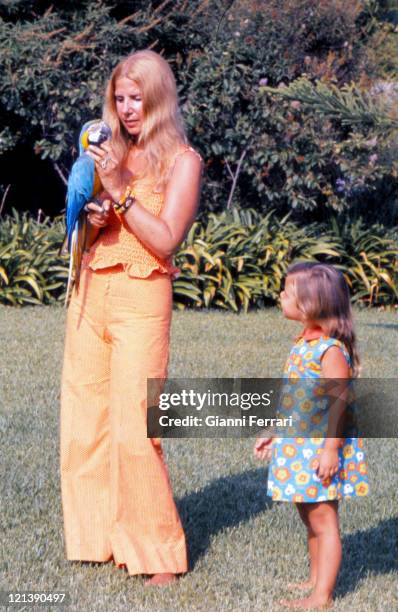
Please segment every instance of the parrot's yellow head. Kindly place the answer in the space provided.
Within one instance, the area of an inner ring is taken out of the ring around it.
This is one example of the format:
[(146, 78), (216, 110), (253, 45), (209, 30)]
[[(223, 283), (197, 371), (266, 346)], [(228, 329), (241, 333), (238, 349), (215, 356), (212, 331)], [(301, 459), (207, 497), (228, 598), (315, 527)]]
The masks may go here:
[(88, 146), (88, 134), (87, 130), (82, 134), (81, 139), (81, 146), (82, 146), (84, 150), (86, 150)]

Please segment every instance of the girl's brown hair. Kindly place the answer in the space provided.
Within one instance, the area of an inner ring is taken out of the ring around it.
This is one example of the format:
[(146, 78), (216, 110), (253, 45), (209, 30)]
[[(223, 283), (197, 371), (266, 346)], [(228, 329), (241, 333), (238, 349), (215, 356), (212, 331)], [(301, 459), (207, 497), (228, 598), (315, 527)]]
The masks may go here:
[(353, 321), (349, 289), (343, 274), (331, 265), (314, 262), (302, 262), (291, 265), (286, 272), (293, 280), (298, 307), (307, 320), (320, 321), (328, 336), (338, 339), (346, 346), (352, 362), (353, 375), (357, 376), (359, 372), (360, 362), (355, 331)]
[(120, 121), (116, 111), (115, 93), (116, 83), (118, 79), (126, 77), (139, 87), (142, 93), (143, 103), (143, 125), (137, 140), (137, 145), (142, 146), (146, 170), (140, 177), (148, 175), (155, 177), (160, 188), (164, 188), (171, 173), (172, 163), (182, 144), (188, 144), (178, 105), (177, 92), (175, 78), (167, 61), (153, 50), (141, 50), (133, 53), (120, 61), (112, 72), (106, 88), (103, 118), (112, 129), (112, 143), (120, 162), (126, 155), (132, 140)]

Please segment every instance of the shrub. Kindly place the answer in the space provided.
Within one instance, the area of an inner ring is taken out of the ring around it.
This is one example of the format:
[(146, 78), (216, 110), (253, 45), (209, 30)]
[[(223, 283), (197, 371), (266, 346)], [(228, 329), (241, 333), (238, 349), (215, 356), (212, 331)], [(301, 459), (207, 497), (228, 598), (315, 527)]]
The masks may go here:
[(66, 287), (65, 283), (68, 275), (67, 258), (58, 254), (65, 232), (65, 226), (63, 220), (56, 220), (53, 224), (48, 217), (35, 220), (26, 213), (20, 214), (14, 209), (11, 216), (7, 216), (0, 221), (0, 302), (11, 305), (46, 304), (63, 299)]
[[(236, 312), (277, 304), (282, 282), (288, 265), (294, 260), (307, 259), (329, 262), (339, 267), (344, 273), (351, 289), (353, 301), (370, 306), (398, 304), (398, 232), (379, 225), (368, 227), (361, 222), (341, 224), (334, 221), (329, 225), (313, 223), (303, 230), (288, 217), (279, 219), (272, 212), (262, 218), (255, 210), (238, 211), (234, 209), (219, 215), (210, 213), (207, 223), (195, 222), (174, 260), (182, 272), (174, 282), (174, 303), (177, 308), (221, 308)], [(58, 255), (65, 233), (64, 219), (59, 218), (51, 225), (49, 218), (35, 219), (15, 211), (0, 221), (0, 302), (11, 305), (64, 303), (68, 268), (67, 257)]]
[(398, 233), (378, 224), (368, 227), (360, 220), (353, 224), (347, 223), (341, 227), (335, 220), (328, 224), (311, 224), (304, 229), (286, 218), (279, 220), (271, 213), (262, 219), (255, 211), (234, 212), (217, 215), (211, 214), (207, 226), (196, 222), (176, 257), (176, 262), (182, 273), (174, 284), (174, 300), (177, 307), (182, 308), (189, 306), (199, 308), (216, 306), (236, 312), (278, 303), (282, 280), (290, 263), (299, 259), (307, 259), (328, 262), (342, 270), (350, 287), (353, 301), (358, 304), (372, 306), (398, 304)]
[[(0, 110), (3, 128), (0, 132), (0, 154), (12, 150), (19, 144), (29, 145), (41, 158), (51, 160), (58, 175), (66, 177), (74, 155), (76, 135), (84, 120), (100, 114), (104, 81), (120, 57), (136, 49), (151, 46), (169, 59), (177, 75), (181, 100), (191, 139), (204, 156), (207, 166), (203, 212), (219, 212), (235, 204), (254, 207), (264, 214), (272, 207), (282, 214), (292, 210), (316, 212), (318, 218), (325, 218), (330, 210), (342, 210), (355, 205), (355, 199), (336, 188), (336, 182), (345, 172), (337, 151), (341, 143), (351, 147), (349, 162), (356, 159), (358, 148), (355, 143), (348, 145), (348, 130), (314, 116), (309, 109), (298, 109), (264, 93), (260, 84), (277, 85), (289, 83), (304, 72), (311, 78), (339, 84), (359, 78), (368, 70), (366, 42), (377, 33), (378, 20), (367, 7), (369, 3), (317, 0), (271, 0), (266, 2), (239, 0), (227, 4), (212, 0), (141, 3), (132, 0), (121, 3), (91, 0), (80, 3), (74, 1), (57, 6), (46, 2), (41, 3), (43, 14), (35, 13), (35, 3), (28, 1), (10, 3), (0, 8)], [(360, 156), (357, 174), (361, 177), (365, 169)]]

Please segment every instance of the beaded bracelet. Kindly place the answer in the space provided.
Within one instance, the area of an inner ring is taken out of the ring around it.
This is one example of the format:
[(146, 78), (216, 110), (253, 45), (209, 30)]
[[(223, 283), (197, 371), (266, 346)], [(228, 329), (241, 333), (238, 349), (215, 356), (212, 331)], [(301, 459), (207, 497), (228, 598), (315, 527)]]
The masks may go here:
[(118, 214), (124, 214), (127, 210), (136, 200), (135, 196), (132, 193), (132, 188), (128, 185), (124, 194), (118, 202), (113, 202), (113, 207), (114, 211)]

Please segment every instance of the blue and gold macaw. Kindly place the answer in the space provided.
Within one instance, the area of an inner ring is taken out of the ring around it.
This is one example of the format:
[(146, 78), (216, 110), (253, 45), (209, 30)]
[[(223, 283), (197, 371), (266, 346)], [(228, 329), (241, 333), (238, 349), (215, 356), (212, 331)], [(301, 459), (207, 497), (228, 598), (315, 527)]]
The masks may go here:
[(84, 152), (90, 143), (98, 146), (111, 137), (111, 129), (104, 121), (94, 120), (84, 124), (79, 136), (79, 156), (72, 167), (68, 181), (66, 203), (66, 220), (67, 232), (61, 252), (65, 252), (66, 243), (70, 258), (65, 304), (67, 304), (73, 281), (79, 288), (80, 271), (81, 263), (86, 241), (87, 227), (86, 213), (84, 209), (85, 205), (96, 197), (103, 187), (95, 170), (94, 160)]

